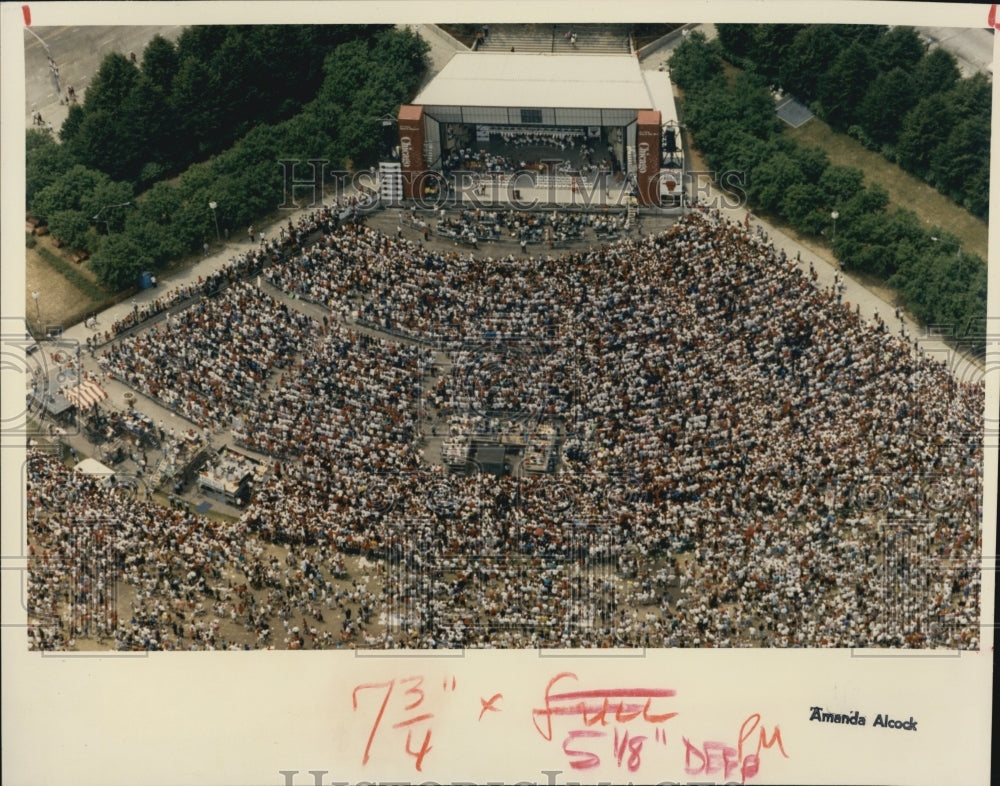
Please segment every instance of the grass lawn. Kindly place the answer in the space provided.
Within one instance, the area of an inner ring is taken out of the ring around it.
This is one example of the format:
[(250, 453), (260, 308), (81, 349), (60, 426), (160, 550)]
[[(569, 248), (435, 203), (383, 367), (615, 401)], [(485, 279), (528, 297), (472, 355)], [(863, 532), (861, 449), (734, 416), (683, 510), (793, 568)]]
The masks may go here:
[(900, 207), (909, 209), (916, 213), (925, 228), (940, 227), (961, 239), (962, 247), (986, 260), (988, 243), (988, 225), (920, 179), (908, 174), (875, 152), (869, 150), (849, 136), (836, 133), (818, 118), (813, 118), (797, 129), (785, 126), (784, 133), (801, 145), (820, 147), (826, 151), (832, 164), (853, 167), (864, 172), (866, 184), (879, 183), (888, 191), (891, 208)]
[[(60, 325), (64, 327), (75, 323), (112, 302), (113, 296), (98, 283), (93, 273), (84, 265), (76, 265), (68, 259), (64, 250), (55, 248), (49, 236), (37, 238), (35, 247), (26, 249), (25, 264), (25, 316), (36, 329), (43, 332), (46, 327)], [(40, 293), (37, 309), (31, 294), (36, 291)], [(40, 313), (42, 325), (36, 324)]]

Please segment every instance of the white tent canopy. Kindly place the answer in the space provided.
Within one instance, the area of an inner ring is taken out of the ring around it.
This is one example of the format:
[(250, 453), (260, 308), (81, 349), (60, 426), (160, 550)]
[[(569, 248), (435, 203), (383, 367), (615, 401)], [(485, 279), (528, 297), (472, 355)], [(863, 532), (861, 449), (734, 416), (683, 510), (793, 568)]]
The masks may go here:
[(84, 474), (109, 478), (115, 474), (114, 470), (108, 467), (99, 461), (93, 458), (85, 458), (74, 467), (74, 471), (80, 472)]

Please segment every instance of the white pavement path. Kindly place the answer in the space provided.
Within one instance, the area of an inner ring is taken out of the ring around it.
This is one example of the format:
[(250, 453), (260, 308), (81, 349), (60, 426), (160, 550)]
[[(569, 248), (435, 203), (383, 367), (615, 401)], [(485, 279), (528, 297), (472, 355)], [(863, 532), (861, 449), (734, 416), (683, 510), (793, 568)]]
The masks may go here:
[(956, 56), (961, 74), (968, 78), (978, 71), (992, 75), (993, 71), (995, 34), (987, 29), (967, 29), (944, 27), (918, 27), (917, 30), (932, 41), (931, 46), (939, 46)]

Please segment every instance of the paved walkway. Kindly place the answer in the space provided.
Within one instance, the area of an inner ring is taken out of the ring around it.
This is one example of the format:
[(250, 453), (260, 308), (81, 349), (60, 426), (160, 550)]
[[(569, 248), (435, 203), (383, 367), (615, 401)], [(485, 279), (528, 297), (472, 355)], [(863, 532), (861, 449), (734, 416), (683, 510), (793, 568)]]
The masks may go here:
[[(979, 72), (992, 75), (993, 71), (995, 35), (987, 28), (967, 29), (938, 26), (916, 27), (917, 31), (930, 40), (930, 48), (940, 47), (954, 55), (957, 61), (960, 72), (963, 77), (970, 77)], [(983, 17), (987, 16), (985, 3), (983, 7)]]

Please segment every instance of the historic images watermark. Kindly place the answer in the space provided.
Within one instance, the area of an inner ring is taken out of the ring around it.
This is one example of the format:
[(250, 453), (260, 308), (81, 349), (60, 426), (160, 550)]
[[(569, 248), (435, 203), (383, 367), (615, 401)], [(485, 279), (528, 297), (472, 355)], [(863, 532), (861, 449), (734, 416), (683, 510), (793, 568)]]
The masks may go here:
[[(491, 208), (506, 207), (521, 211), (552, 209), (598, 210), (627, 209), (639, 189), (634, 175), (627, 175), (619, 180), (609, 172), (600, 172), (594, 177), (542, 175), (538, 170), (518, 169), (507, 172), (482, 172), (459, 170), (446, 173), (430, 170), (413, 173), (381, 173), (374, 168), (354, 172), (328, 168), (329, 160), (321, 158), (279, 159), (278, 164), (282, 179), (282, 200), (278, 209), (316, 208), (322, 205), (324, 198), (350, 196), (355, 200), (353, 207), (360, 212), (404, 205), (423, 210), (437, 210), (450, 207)], [(642, 210), (667, 213), (691, 205), (723, 209), (737, 209), (747, 205), (746, 173), (735, 171), (724, 172), (671, 169), (661, 169), (652, 179), (651, 191), (665, 196), (659, 204), (644, 205)], [(396, 189), (383, 188), (383, 178), (410, 178), (415, 198), (404, 200)], [(554, 173), (562, 162), (555, 159), (541, 162)]]

